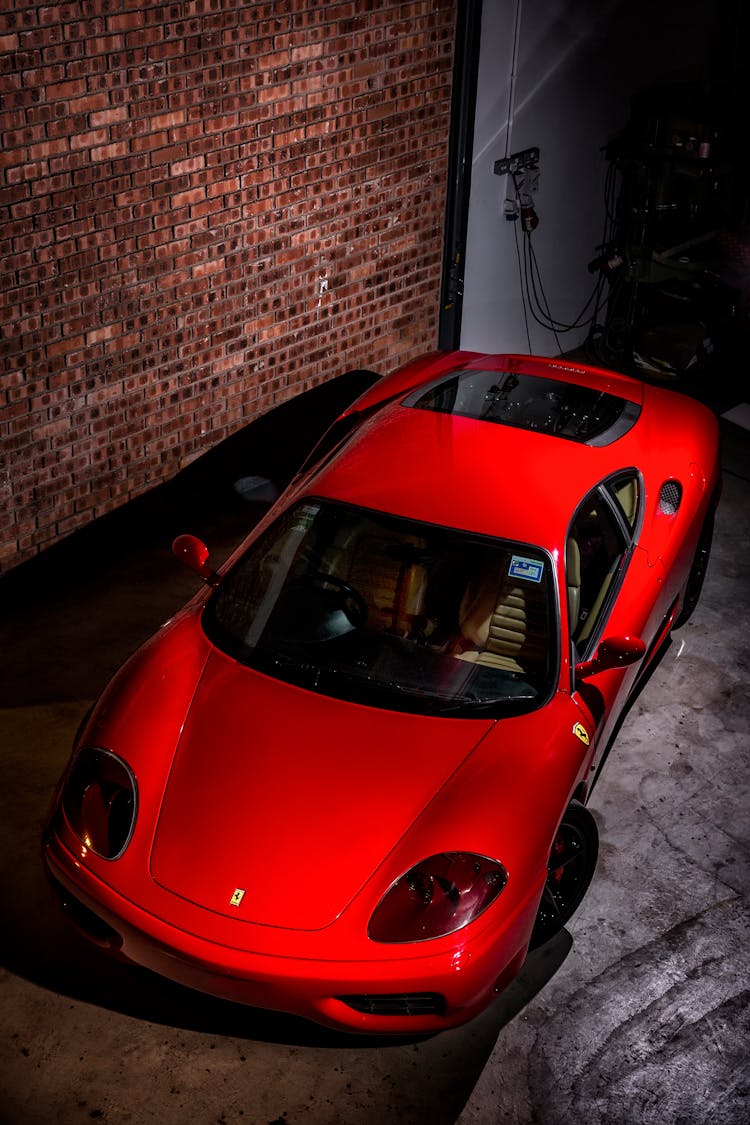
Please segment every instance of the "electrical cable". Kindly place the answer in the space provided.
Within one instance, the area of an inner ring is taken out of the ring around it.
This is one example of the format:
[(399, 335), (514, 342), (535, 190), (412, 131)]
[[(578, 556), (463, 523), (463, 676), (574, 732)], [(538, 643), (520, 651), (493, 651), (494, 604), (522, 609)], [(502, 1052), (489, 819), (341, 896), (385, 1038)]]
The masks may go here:
[[(600, 278), (600, 293), (594, 313), (594, 317), (584, 346), (587, 352), (596, 363), (607, 363), (611, 357), (612, 351), (610, 343), (612, 331), (616, 324), (614, 318), (607, 312), (604, 325), (599, 323), (599, 313), (605, 302), (602, 298), (604, 286), (604, 274)], [(601, 243), (597, 249), (603, 251), (609, 248), (614, 248), (619, 225), (618, 208), (617, 175), (618, 171), (616, 161), (609, 161), (605, 178), (604, 193), (605, 217)], [(608, 310), (614, 309), (622, 289), (623, 273), (608, 276), (609, 290), (606, 300)]]
[[(625, 323), (611, 315), (624, 288), (625, 270), (608, 273), (600, 268), (595, 285), (576, 317), (569, 322), (554, 317), (544, 287), (539, 261), (536, 257), (532, 236), (537, 222), (533, 207), (533, 201), (525, 181), (523, 195), (515, 171), (509, 175), (513, 182), (517, 215), (513, 217), (519, 285), (523, 309), (528, 351), (532, 351), (530, 316), (547, 332), (551, 332), (559, 351), (564, 351), (559, 336), (589, 325), (584, 348), (595, 353), (604, 350), (604, 359), (614, 344), (613, 336), (622, 331)], [(604, 183), (604, 220), (602, 238), (597, 250), (614, 255), (618, 222), (617, 167), (611, 162), (608, 166)], [(523, 250), (519, 244), (517, 224), (520, 215), (524, 235)], [(609, 310), (603, 324), (599, 324), (599, 317), (606, 302)], [(517, 4), (515, 34), (518, 34), (519, 4)], [(508, 109), (508, 127), (512, 122), (512, 103)], [(609, 283), (605, 303), (605, 282)], [(514, 42), (514, 58), (518, 43)]]
[(505, 158), (509, 158), (513, 126), (515, 105), (515, 87), (520, 35), (520, 29), (522, 6), (522, 0), (515, 0), (514, 23), (511, 68), (509, 84), (508, 110), (506, 124)]
[[(554, 335), (558, 350), (563, 351), (558, 335), (582, 327), (591, 322), (598, 308), (598, 298), (601, 288), (601, 277), (598, 281), (583, 307), (572, 323), (557, 320), (553, 317), (543, 284), (540, 270), (531, 239), (532, 229), (525, 231), (523, 261), (523, 266), (519, 265), (519, 274), (521, 285), (521, 293), (527, 325), (527, 337), (529, 339), (527, 307), (536, 323)], [(512, 177), (519, 214), (524, 205), (517, 176), (513, 172)], [(593, 316), (586, 319), (586, 315), (592, 303), (596, 301)], [(517, 252), (520, 256), (516, 234)]]
[(540, 326), (552, 332), (564, 334), (591, 323), (593, 316), (586, 316), (591, 304), (596, 301), (602, 286), (602, 278), (598, 279), (594, 289), (577, 315), (572, 322), (559, 321), (552, 316), (542, 279), (541, 272), (532, 243), (531, 232), (525, 232), (524, 261), (524, 277), (525, 287), (532, 315)]
[[(601, 270), (593, 289), (575, 318), (569, 322), (556, 319), (552, 314), (544, 286), (541, 271), (532, 240), (533, 227), (524, 230), (523, 256), (521, 250), (515, 218), (514, 229), (521, 295), (527, 341), (530, 354), (532, 350), (529, 314), (539, 326), (553, 334), (559, 351), (564, 351), (559, 336), (588, 325), (588, 332), (585, 346), (598, 352), (601, 345), (605, 353), (610, 349), (612, 334), (618, 330), (617, 320), (611, 318), (602, 325), (598, 321), (604, 303), (605, 273)], [(604, 221), (600, 249), (613, 248), (618, 224), (617, 208), (616, 167), (610, 162), (605, 178), (604, 189)], [(622, 290), (623, 278), (621, 274), (609, 278), (608, 302), (614, 307), (612, 303)], [(519, 215), (524, 205), (516, 175), (511, 173)], [(518, 34), (518, 22), (514, 32)], [(515, 14), (519, 17), (518, 6)], [(514, 53), (517, 47), (514, 42)]]
[(514, 232), (517, 258), (519, 270), (519, 275), (521, 296), (529, 354), (532, 355), (532, 347), (525, 292), (524, 285), (522, 261), (521, 260), (521, 254), (518, 237), (518, 229), (516, 223), (514, 223)]
[[(531, 240), (531, 232), (525, 232), (525, 248), (527, 252), (525, 260), (527, 267), (526, 279), (527, 295), (532, 294), (536, 305), (536, 312), (532, 306), (532, 315), (538, 323), (552, 332), (559, 352), (563, 351), (557, 332), (557, 322), (552, 318), (548, 301), (542, 283)], [(546, 311), (542, 307), (536, 285), (537, 280)], [(534, 276), (535, 267), (537, 272), (537, 279)], [(566, 328), (561, 331), (567, 331), (570, 329)], [(531, 284), (529, 288), (529, 277)]]
[[(533, 294), (540, 317), (547, 322), (543, 326), (550, 330), (565, 333), (583, 326), (591, 321), (591, 317), (584, 319), (589, 307), (596, 297), (601, 287), (601, 279), (598, 279), (594, 289), (576, 318), (571, 322), (558, 321), (552, 317), (542, 282), (541, 274), (531, 240), (531, 232), (527, 232), (526, 236), (528, 247), (528, 259), (527, 286)], [(546, 313), (541, 303), (537, 289), (537, 281), (546, 309)]]

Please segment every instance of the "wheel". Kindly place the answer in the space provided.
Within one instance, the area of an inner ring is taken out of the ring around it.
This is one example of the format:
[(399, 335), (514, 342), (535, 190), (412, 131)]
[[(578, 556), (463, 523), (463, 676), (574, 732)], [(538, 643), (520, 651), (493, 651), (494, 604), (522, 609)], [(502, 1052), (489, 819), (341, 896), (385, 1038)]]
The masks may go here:
[(312, 572), (301, 576), (295, 580), (294, 585), (302, 587), (312, 587), (338, 595), (338, 603), (352, 626), (359, 627), (363, 625), (366, 620), (368, 612), (367, 604), (360, 592), (347, 582), (337, 576), (320, 572)]
[(547, 877), (532, 935), (530, 947), (535, 949), (561, 930), (574, 913), (587, 891), (595, 870), (598, 853), (598, 831), (593, 817), (584, 806), (577, 801), (573, 801), (566, 810), (558, 829), (549, 857)]
[(712, 509), (707, 516), (700, 534), (687, 583), (684, 602), (679, 616), (675, 624), (675, 628), (682, 626), (690, 619), (699, 601), (710, 557), (714, 527), (714, 513)]

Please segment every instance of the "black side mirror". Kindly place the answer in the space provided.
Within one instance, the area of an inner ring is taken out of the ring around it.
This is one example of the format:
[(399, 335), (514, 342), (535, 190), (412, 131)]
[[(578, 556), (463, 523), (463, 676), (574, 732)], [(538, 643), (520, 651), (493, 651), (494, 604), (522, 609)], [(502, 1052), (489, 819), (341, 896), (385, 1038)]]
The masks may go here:
[(641, 659), (646, 651), (646, 646), (642, 639), (625, 635), (617, 635), (605, 638), (599, 645), (595, 654), (591, 660), (577, 664), (575, 670), (576, 678), (582, 680), (606, 670), (630, 665)]
[(209, 551), (206, 545), (198, 538), (189, 534), (184, 534), (177, 537), (172, 544), (172, 552), (182, 563), (195, 573), (210, 586), (214, 587), (219, 584), (219, 575), (208, 565)]

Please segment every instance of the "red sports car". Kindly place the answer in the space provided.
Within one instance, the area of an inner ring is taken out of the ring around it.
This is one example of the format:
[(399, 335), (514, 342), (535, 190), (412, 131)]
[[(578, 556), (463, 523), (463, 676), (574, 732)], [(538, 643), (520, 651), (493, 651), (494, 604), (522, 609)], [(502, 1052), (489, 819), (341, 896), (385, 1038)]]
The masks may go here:
[(564, 926), (586, 891), (596, 864), (598, 830), (585, 804), (619, 715), (672, 629), (687, 619), (697, 600), (707, 563), (720, 484), (717, 419), (688, 397), (608, 371), (556, 360), (456, 352), (432, 355), (380, 380), (339, 417), (290, 486), (220, 571), (211, 570), (205, 545), (186, 535), (176, 540), (174, 551), (206, 580), (198, 596), (122, 667), (83, 726), (54, 798), (43, 846), (47, 868), (67, 910), (94, 940), (139, 964), (205, 992), (360, 1032), (426, 1032), (461, 1024), (483, 1009), (522, 967), (528, 950)]

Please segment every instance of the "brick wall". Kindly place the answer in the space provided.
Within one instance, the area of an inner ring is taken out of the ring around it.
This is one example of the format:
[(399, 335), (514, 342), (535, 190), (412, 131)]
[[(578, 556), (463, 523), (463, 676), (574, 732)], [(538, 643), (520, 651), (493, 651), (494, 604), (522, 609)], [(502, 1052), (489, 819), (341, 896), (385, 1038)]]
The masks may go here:
[(436, 346), (456, 0), (374, 1), (322, 4), (309, 0), (195, 0), (158, 4), (142, 0), (81, 0), (64, 3), (6, 0), (0, 14), (0, 569), (8, 569), (159, 482), (260, 413), (298, 391), (360, 365), (386, 370)]

